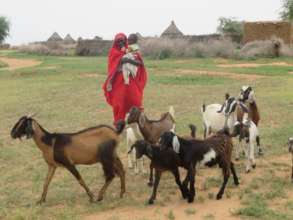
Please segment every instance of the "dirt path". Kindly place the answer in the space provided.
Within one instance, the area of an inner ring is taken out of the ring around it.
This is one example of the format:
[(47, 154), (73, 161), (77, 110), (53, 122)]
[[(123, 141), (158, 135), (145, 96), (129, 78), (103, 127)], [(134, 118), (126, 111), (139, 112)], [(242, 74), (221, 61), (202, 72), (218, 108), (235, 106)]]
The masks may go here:
[(253, 67), (270, 66), (286, 66), (293, 67), (293, 65), (291, 64), (289, 64), (285, 62), (275, 62), (271, 63), (262, 63), (264, 64), (256, 63), (247, 63), (231, 64), (221, 64), (217, 65), (217, 67), (221, 67), (228, 68), (235, 67), (239, 68), (244, 67)]
[(9, 58), (5, 57), (0, 57), (0, 61), (1, 61), (8, 64), (8, 67), (6, 68), (1, 68), (3, 69), (14, 70), (16, 69), (29, 67), (36, 66), (42, 63), (40, 61), (24, 59)]

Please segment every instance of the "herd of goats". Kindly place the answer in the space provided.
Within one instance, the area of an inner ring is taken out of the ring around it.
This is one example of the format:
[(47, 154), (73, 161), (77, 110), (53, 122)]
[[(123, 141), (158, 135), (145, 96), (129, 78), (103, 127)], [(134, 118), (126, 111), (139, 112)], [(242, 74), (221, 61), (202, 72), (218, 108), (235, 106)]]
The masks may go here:
[[(126, 140), (128, 148), (128, 168), (134, 168), (134, 173), (146, 172), (144, 168), (144, 157), (150, 158), (150, 175), (148, 185), (154, 188), (148, 203), (153, 204), (155, 199), (161, 175), (165, 171), (170, 171), (174, 176), (183, 198), (190, 203), (194, 201), (196, 168), (201, 165), (209, 167), (217, 165), (223, 170), (223, 182), (216, 198), (221, 199), (231, 173), (236, 186), (239, 182), (232, 160), (233, 143), (231, 138), (238, 137), (239, 143), (236, 148), (236, 160), (238, 160), (240, 152), (244, 149), (246, 157), (246, 173), (256, 166), (254, 146), (256, 142), (258, 156), (264, 153), (260, 145), (260, 140), (258, 128), (259, 114), (253, 90), (250, 86), (243, 86), (238, 97), (231, 97), (226, 93), (224, 104), (202, 105), (202, 116), (204, 127), (204, 139), (196, 138), (196, 127), (190, 124), (190, 135), (182, 136), (176, 135), (175, 130), (174, 110), (171, 106), (168, 112), (164, 113), (159, 120), (150, 120), (138, 107), (132, 107), (126, 117), (125, 121), (118, 121), (116, 128), (106, 125), (101, 125), (85, 129), (75, 133), (51, 133), (46, 130), (31, 116), (22, 116), (10, 131), (13, 139), (25, 137), (33, 139), (38, 147), (42, 151), (44, 159), (48, 166), (48, 172), (44, 183), (42, 195), (39, 204), (45, 202), (48, 188), (57, 167), (63, 167), (72, 173), (87, 193), (91, 201), (101, 201), (106, 190), (116, 175), (120, 177), (121, 185), (120, 198), (125, 192), (125, 171), (122, 163), (117, 154), (117, 147), (120, 141), (120, 135), (126, 130)], [(90, 165), (100, 162), (104, 171), (105, 181), (96, 199), (76, 168), (78, 164)], [(184, 168), (187, 172), (185, 179), (181, 181), (179, 167)], [(293, 153), (293, 138), (289, 138), (289, 151)], [(153, 182), (153, 170), (155, 170), (155, 177)], [(293, 180), (293, 165), (292, 167), (292, 182)]]

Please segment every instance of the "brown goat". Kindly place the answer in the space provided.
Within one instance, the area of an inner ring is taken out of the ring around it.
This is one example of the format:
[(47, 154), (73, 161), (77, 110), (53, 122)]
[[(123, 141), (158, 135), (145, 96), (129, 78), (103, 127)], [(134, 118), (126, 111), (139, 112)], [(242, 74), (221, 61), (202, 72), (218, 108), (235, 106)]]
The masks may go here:
[[(257, 105), (255, 100), (254, 93), (254, 92), (251, 86), (242, 86), (241, 91), (239, 97), (239, 101), (240, 101), (245, 104), (248, 109), (248, 115), (249, 119), (253, 121), (257, 127), (260, 119), (260, 117)], [(237, 120), (239, 121), (243, 121), (243, 117), (244, 113), (241, 109), (238, 109), (237, 112)]]
[(43, 157), (48, 166), (48, 173), (44, 184), (43, 191), (39, 204), (45, 202), (48, 188), (53, 177), (57, 167), (64, 167), (73, 174), (78, 181), (80, 185), (84, 188), (90, 199), (90, 201), (94, 201), (94, 197), (92, 193), (85, 183), (75, 166), (79, 164), (91, 165), (100, 162), (103, 168), (105, 177), (105, 183), (99, 192), (97, 201), (101, 201), (107, 188), (114, 178), (115, 174), (119, 176), (121, 181), (121, 188), (120, 197), (122, 197), (125, 191), (125, 173), (121, 161), (117, 155), (116, 151), (119, 141), (119, 135), (123, 130), (125, 123), (121, 121), (117, 126), (117, 130), (107, 125), (101, 125), (94, 127), (85, 129), (76, 133), (49, 133), (34, 119), (28, 116), (24, 116), (20, 118), (11, 131), (11, 137), (14, 139), (18, 138), (21, 139), (24, 135), (28, 138), (32, 138), (38, 147), (43, 152)]
[(173, 116), (168, 112), (162, 114), (161, 118), (158, 120), (149, 120), (145, 114), (138, 108), (133, 106), (130, 110), (126, 121), (128, 124), (137, 123), (139, 127), (141, 133), (146, 141), (152, 144), (153, 144), (157, 143), (160, 137), (164, 132), (169, 131), (173, 129), (174, 130), (175, 125), (175, 121)]
[[(126, 121), (128, 124), (137, 123), (140, 131), (145, 141), (149, 142), (151, 144), (156, 144), (159, 140), (160, 137), (164, 132), (172, 130), (174, 131), (175, 126), (175, 122), (174, 117), (170, 112), (167, 112), (162, 114), (160, 119), (158, 120), (149, 120), (145, 114), (137, 107), (132, 107), (128, 113)], [(148, 185), (152, 186), (153, 182), (153, 169), (150, 165), (150, 176)], [(174, 110), (171, 107), (172, 111)]]
[[(258, 108), (255, 101), (254, 102), (250, 103), (252, 102), (246, 102), (244, 103), (248, 109), (248, 118), (252, 120), (255, 124), (257, 127), (260, 119)], [(241, 108), (237, 108), (237, 121), (243, 121), (243, 117), (245, 113)]]

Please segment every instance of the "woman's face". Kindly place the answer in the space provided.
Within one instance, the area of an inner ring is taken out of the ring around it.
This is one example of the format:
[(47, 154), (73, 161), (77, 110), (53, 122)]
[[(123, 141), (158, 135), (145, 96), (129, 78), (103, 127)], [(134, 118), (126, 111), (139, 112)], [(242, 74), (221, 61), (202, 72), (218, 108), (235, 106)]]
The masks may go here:
[(126, 47), (126, 40), (124, 39), (120, 39), (117, 41), (117, 45), (119, 48), (120, 49), (124, 47)]

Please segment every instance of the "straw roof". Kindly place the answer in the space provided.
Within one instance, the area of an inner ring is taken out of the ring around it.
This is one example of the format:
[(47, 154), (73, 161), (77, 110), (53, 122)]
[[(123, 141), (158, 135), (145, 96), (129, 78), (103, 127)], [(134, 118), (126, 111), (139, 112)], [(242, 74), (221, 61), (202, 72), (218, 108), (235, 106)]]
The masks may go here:
[(183, 35), (183, 33), (179, 30), (174, 21), (171, 21), (171, 23), (167, 29), (161, 34), (161, 37), (175, 38), (182, 37)]
[(75, 43), (75, 40), (72, 38), (70, 34), (67, 34), (65, 38), (64, 37), (64, 42), (69, 43)]
[(50, 36), (52, 37), (48, 37), (50, 38), (46, 41), (62, 41), (63, 40), (57, 32), (55, 32)]

